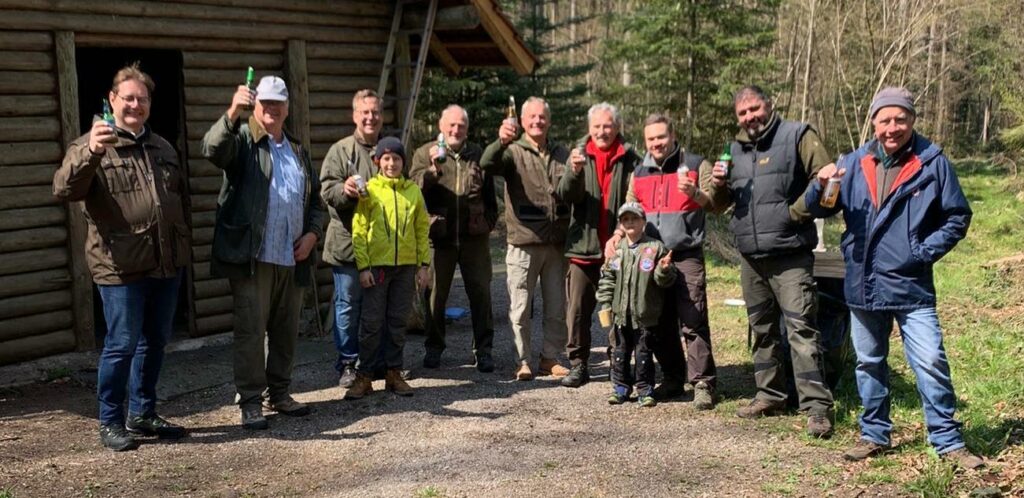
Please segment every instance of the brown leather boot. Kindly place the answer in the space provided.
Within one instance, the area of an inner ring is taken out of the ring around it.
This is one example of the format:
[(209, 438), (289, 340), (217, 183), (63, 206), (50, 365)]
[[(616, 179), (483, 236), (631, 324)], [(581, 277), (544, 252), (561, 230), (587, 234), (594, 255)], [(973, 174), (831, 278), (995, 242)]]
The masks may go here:
[(517, 381), (529, 381), (533, 379), (533, 374), (528, 364), (523, 363), (516, 372), (515, 377)]
[(570, 371), (559, 363), (557, 359), (547, 359), (541, 358), (538, 370), (538, 374), (542, 376), (549, 375), (558, 378), (564, 377), (568, 375)]
[(368, 375), (358, 372), (352, 385), (352, 386), (347, 389), (343, 395), (343, 399), (348, 400), (354, 400), (359, 399), (373, 392), (372, 381)]
[(400, 369), (389, 369), (385, 375), (385, 389), (401, 396), (413, 396), (413, 390), (403, 378)]

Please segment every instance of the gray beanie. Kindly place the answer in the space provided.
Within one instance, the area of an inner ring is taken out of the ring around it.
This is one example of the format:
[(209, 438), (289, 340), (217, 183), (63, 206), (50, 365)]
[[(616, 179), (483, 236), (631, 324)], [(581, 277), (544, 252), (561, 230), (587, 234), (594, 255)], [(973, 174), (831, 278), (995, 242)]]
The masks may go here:
[(869, 114), (872, 120), (882, 107), (897, 106), (906, 110), (912, 115), (916, 116), (916, 111), (914, 105), (914, 97), (909, 91), (901, 87), (888, 87), (879, 91), (874, 97), (871, 104)]

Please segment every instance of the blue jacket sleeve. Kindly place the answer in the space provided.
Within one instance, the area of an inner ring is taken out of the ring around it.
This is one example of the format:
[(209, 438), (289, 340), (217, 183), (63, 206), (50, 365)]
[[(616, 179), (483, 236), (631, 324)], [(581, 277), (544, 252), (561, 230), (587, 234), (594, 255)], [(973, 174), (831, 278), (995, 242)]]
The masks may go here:
[(935, 231), (927, 235), (919, 246), (915, 256), (927, 263), (933, 263), (937, 261), (954, 248), (959, 241), (965, 237), (972, 217), (972, 211), (952, 167), (945, 156), (938, 156), (936, 160), (936, 172), (940, 186), (940, 212), (944, 221)]

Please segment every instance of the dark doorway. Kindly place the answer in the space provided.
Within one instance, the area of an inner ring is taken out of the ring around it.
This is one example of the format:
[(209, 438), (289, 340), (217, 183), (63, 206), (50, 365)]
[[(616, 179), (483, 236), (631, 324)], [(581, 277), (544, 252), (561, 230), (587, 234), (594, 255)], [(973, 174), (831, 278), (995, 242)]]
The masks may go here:
[[(119, 69), (138, 61), (141, 69), (152, 77), (155, 83), (150, 114), (147, 124), (151, 131), (161, 136), (177, 148), (181, 164), (185, 165), (183, 127), (183, 58), (180, 50), (85, 47), (76, 48), (80, 127), (83, 133), (89, 129), (95, 116), (102, 113), (102, 100), (108, 97), (114, 76)], [(188, 300), (191, 281), (186, 277), (181, 286), (175, 320), (175, 335), (187, 334), (189, 319), (187, 311), (192, 308)], [(102, 348), (106, 327), (100, 295), (94, 285), (94, 316), (97, 348)]]

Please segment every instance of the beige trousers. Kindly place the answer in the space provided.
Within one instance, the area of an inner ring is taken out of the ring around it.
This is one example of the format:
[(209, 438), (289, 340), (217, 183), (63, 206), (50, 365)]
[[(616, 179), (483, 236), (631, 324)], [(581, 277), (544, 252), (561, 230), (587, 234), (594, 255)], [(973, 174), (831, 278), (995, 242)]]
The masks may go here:
[(544, 359), (556, 359), (566, 343), (567, 333), (565, 318), (565, 285), (567, 264), (560, 247), (548, 244), (519, 246), (509, 244), (506, 255), (507, 280), (510, 303), (509, 316), (519, 363), (524, 364), (528, 363), (531, 357), (531, 325), (532, 305), (536, 287), (539, 279), (543, 304), (543, 344), (540, 357)]

